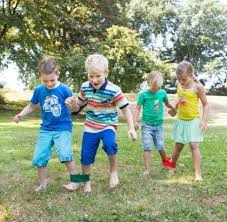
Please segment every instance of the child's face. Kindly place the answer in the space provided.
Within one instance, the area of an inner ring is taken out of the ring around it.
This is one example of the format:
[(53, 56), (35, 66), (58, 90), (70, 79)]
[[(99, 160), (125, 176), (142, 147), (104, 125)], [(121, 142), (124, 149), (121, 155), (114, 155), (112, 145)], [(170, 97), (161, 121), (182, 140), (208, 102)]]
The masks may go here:
[(105, 80), (108, 75), (108, 71), (103, 72), (103, 71), (100, 72), (92, 70), (93, 69), (88, 69), (88, 79), (89, 81), (95, 89), (100, 89), (103, 84), (104, 84)]
[(57, 84), (59, 76), (54, 73), (48, 74), (42, 74), (41, 72), (41, 80), (43, 84), (44, 84), (46, 88), (51, 89), (55, 88), (55, 87)]
[(160, 90), (160, 86), (158, 86), (155, 84), (150, 84), (149, 87), (151, 92), (154, 93), (155, 93)]
[(191, 84), (193, 80), (193, 77), (189, 75), (185, 74), (181, 74), (183, 75), (177, 75), (177, 79), (183, 88), (189, 87)]

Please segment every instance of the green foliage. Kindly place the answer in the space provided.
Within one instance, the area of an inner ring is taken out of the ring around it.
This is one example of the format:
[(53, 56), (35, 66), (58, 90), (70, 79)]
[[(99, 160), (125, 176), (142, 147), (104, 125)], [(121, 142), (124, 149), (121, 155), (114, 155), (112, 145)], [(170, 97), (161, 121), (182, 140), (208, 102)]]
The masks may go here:
[(132, 0), (131, 2), (130, 9), (128, 13), (132, 27), (140, 33), (143, 39), (144, 45), (152, 49), (157, 49), (156, 45), (158, 36), (163, 36), (163, 44), (166, 46), (168, 39), (168, 33), (174, 30), (175, 24), (176, 12), (175, 7), (176, 9), (176, 1), (174, 0)]
[[(21, 78), (27, 84), (34, 83), (37, 76), (37, 62), (44, 56), (51, 56), (59, 59), (62, 66), (62, 78), (66, 79), (74, 77), (76, 72), (81, 74), (81, 68), (77, 69), (76, 66), (80, 65), (81, 59), (81, 53), (84, 49), (91, 50), (97, 42), (104, 41), (106, 29), (114, 24), (126, 25), (127, 21), (124, 10), (129, 0), (119, 1), (105, 1), (103, 0), (99, 1), (93, 0), (89, 1), (57, 0), (28, 1), (30, 0), (17, 1), (5, 0), (0, 6), (0, 21), (0, 61), (3, 62), (3, 58), (7, 56), (8, 60), (14, 61), (18, 66), (21, 72)], [(74, 64), (80, 61), (77, 65), (67, 70), (69, 63), (64, 59), (68, 59), (71, 55), (70, 62), (75, 58)], [(76, 87), (80, 83), (81, 77), (78, 81)], [(78, 52), (78, 55), (73, 54)]]
[(102, 46), (103, 52), (107, 57), (109, 61), (110, 70), (110, 74), (108, 78), (115, 83), (121, 86), (122, 90), (128, 92), (133, 89), (138, 88), (139, 84), (143, 81), (143, 77), (145, 72), (149, 66), (149, 59), (148, 55), (144, 50), (141, 45), (139, 35), (135, 31), (125, 27), (113, 26), (107, 30), (107, 37)]
[(0, 106), (5, 104), (6, 102), (4, 97), (0, 91)]
[(158, 59), (158, 54), (153, 52), (145, 51), (141, 44), (141, 40), (138, 33), (135, 31), (125, 27), (113, 26), (107, 29), (107, 35), (106, 39), (101, 46), (103, 52), (107, 57), (109, 61), (110, 71), (109, 79), (121, 87), (124, 92), (129, 92), (134, 90), (138, 90), (141, 84), (144, 80), (145, 73), (146, 73), (152, 70), (156, 70), (164, 71), (164, 73), (170, 73), (170, 67), (163, 62)]
[(227, 23), (227, 8), (222, 5), (215, 0), (208, 0), (204, 1), (196, 0), (192, 0), (187, 6), (183, 5), (180, 9), (179, 14), (176, 18), (176, 22), (177, 28), (173, 35), (173, 48), (170, 47), (169, 54), (176, 62), (180, 62), (185, 58), (190, 59), (194, 65), (198, 70), (202, 70), (203, 66), (207, 63), (213, 60), (218, 57), (224, 59), (227, 55), (225, 49), (227, 45), (227, 35), (226, 31)]
[[(227, 57), (226, 51), (227, 43), (227, 8), (217, 0), (197, 0), (189, 1), (167, 0), (84, 0), (41, 0), (37, 1), (23, 0), (5, 0), (0, 3), (0, 68), (6, 66), (9, 61), (15, 62), (21, 71), (20, 77), (25, 84), (33, 87), (38, 83), (37, 66), (39, 60), (45, 56), (56, 58), (61, 66), (61, 80), (69, 84), (77, 90), (86, 77), (83, 63), (87, 55), (96, 52), (103, 52), (110, 60), (112, 81), (122, 86), (123, 90), (128, 91), (137, 89), (142, 81), (145, 72), (156, 69), (168, 74), (172, 72), (170, 63), (179, 62), (185, 58), (190, 59), (198, 72), (204, 72), (204, 67), (217, 58), (221, 60), (221, 69), (226, 66), (224, 62)], [(148, 48), (152, 52), (147, 52)]]

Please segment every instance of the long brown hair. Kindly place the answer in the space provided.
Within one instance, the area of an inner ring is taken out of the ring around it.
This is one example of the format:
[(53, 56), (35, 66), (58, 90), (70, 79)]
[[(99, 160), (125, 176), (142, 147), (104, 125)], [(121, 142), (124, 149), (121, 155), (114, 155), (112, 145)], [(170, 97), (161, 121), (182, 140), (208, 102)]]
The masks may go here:
[(200, 82), (194, 74), (194, 70), (193, 66), (190, 62), (186, 61), (183, 61), (179, 63), (176, 69), (176, 74), (177, 76), (181, 76), (181, 75), (185, 74), (192, 77), (193, 78), (195, 82), (200, 83)]

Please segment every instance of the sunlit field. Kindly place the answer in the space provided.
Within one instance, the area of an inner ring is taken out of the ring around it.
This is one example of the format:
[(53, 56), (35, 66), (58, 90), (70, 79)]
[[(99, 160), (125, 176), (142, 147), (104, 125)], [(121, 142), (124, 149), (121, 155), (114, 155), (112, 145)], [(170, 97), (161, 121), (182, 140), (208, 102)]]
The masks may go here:
[[(226, 203), (227, 199), (226, 174), (225, 167), (227, 143), (227, 127), (221, 126), (211, 126), (205, 136), (205, 141), (201, 144), (202, 162), (202, 170), (204, 181), (196, 183), (193, 178), (192, 158), (189, 148), (185, 147), (180, 157), (177, 172), (173, 175), (169, 175), (166, 170), (160, 167), (160, 158), (156, 150), (152, 154), (152, 173), (148, 176), (143, 176), (143, 165), (140, 130), (138, 133), (139, 137), (136, 142), (128, 141), (127, 136), (127, 128), (125, 122), (121, 122), (117, 134), (117, 139), (119, 151), (119, 175), (120, 183), (119, 187), (113, 190), (108, 189), (108, 164), (106, 156), (100, 147), (96, 159), (91, 179), (92, 179), (93, 193), (85, 194), (82, 189), (72, 193), (68, 193), (62, 189), (62, 185), (68, 182), (68, 175), (64, 166), (60, 164), (54, 152), (48, 167), (48, 189), (35, 194), (34, 189), (38, 183), (37, 170), (31, 166), (33, 151), (39, 128), (40, 121), (38, 113), (32, 114), (19, 124), (13, 123), (11, 119), (15, 111), (1, 112), (0, 119), (0, 219), (4, 217), (6, 221), (175, 221), (226, 221)], [(76, 161), (79, 167), (81, 143), (83, 128), (83, 117), (74, 117), (73, 142), (73, 149)], [(165, 123), (165, 140), (167, 152), (170, 156), (174, 144), (170, 137), (173, 121), (168, 119)]]

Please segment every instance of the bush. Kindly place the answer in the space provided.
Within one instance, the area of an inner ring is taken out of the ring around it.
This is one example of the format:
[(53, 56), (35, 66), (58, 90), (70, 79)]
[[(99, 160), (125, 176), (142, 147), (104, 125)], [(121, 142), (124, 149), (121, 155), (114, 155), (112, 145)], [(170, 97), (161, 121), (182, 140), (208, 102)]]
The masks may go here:
[(2, 105), (6, 104), (6, 102), (4, 97), (0, 92), (0, 105)]

